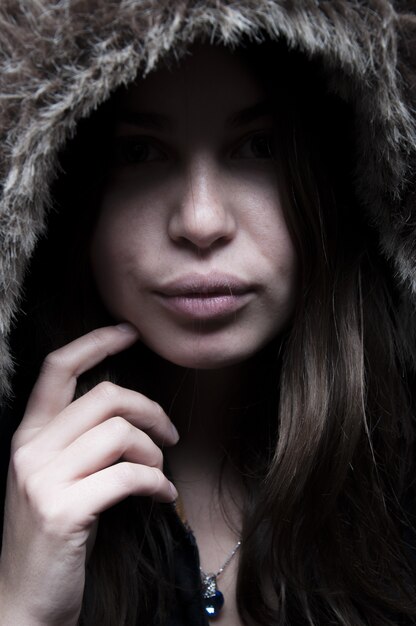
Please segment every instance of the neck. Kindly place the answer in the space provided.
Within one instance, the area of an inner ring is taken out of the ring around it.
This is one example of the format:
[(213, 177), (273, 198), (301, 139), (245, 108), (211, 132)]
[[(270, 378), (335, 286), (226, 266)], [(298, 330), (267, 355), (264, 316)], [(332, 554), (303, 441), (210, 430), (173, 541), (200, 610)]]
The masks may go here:
[[(177, 427), (181, 437), (177, 445), (163, 451), (171, 475), (179, 491), (187, 518), (200, 540), (202, 535), (213, 536), (216, 527), (222, 518), (223, 502), (235, 528), (241, 528), (240, 515), (245, 494), (239, 466), (233, 462), (246, 442), (262, 436), (262, 431), (269, 433), (266, 417), (266, 408), (270, 403), (270, 390), (276, 390), (277, 371), (278, 367), (277, 346), (270, 346), (243, 363), (230, 367), (214, 370), (194, 370), (182, 368), (165, 361), (146, 348), (140, 357), (146, 376), (143, 392), (161, 405)], [(222, 529), (228, 538), (225, 551), (237, 540), (234, 532)], [(220, 475), (222, 487), (222, 495), (218, 491)], [(232, 462), (224, 464), (225, 459)]]
[(154, 400), (159, 402), (176, 426), (180, 434), (180, 442), (168, 452), (169, 458), (175, 449), (183, 458), (199, 460), (197, 464), (218, 463), (228, 445), (239, 433), (242, 419), (256, 418), (267, 400), (270, 388), (276, 386), (272, 378), (276, 376), (277, 355), (276, 345), (269, 345), (250, 359), (242, 363), (220, 369), (210, 370), (197, 370), (182, 368), (162, 359), (149, 350), (145, 354), (146, 388), (145, 393)]

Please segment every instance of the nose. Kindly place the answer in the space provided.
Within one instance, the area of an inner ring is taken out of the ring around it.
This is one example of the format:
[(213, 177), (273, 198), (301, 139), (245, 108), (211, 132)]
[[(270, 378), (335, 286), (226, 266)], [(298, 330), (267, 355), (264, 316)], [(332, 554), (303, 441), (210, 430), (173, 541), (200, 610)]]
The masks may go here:
[(200, 251), (211, 249), (214, 245), (228, 243), (234, 236), (236, 228), (235, 217), (232, 208), (232, 194), (226, 182), (210, 159), (205, 157), (195, 158), (185, 169), (184, 174), (179, 183), (169, 224), (169, 236), (174, 242), (192, 246)]

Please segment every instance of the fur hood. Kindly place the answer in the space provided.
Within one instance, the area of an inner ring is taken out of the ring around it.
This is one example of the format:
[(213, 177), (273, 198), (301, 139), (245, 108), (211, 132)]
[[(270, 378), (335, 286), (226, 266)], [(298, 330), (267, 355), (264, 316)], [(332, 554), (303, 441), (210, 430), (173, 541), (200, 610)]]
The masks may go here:
[(22, 281), (37, 240), (45, 229), (47, 211), (51, 203), (49, 188), (55, 174), (58, 151), (74, 132), (78, 121), (87, 116), (119, 86), (131, 82), (139, 70), (146, 75), (163, 55), (174, 50), (178, 58), (193, 40), (201, 38), (234, 46), (244, 37), (257, 41), (284, 38), (289, 45), (320, 61), (331, 74), (329, 88), (353, 107), (357, 121), (355, 181), (359, 200), (370, 221), (379, 231), (382, 252), (388, 260), (401, 290), (410, 353), (415, 363), (416, 252), (416, 0), (176, 0), (24, 0), (2, 0), (0, 8), (0, 122), (2, 142), (0, 157), (1, 196), (0, 201), (0, 381), (2, 392), (8, 392), (12, 363), (7, 343), (14, 316), (18, 310)]

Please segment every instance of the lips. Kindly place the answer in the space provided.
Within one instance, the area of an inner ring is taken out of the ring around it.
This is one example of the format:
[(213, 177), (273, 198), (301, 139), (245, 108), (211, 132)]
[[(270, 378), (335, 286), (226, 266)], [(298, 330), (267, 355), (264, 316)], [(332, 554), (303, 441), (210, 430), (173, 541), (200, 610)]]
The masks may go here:
[(212, 273), (208, 275), (194, 274), (187, 274), (164, 285), (155, 292), (162, 304), (172, 312), (182, 317), (193, 319), (209, 319), (222, 317), (230, 314), (234, 314), (248, 302), (254, 290), (254, 286), (250, 285), (234, 276), (226, 274)]

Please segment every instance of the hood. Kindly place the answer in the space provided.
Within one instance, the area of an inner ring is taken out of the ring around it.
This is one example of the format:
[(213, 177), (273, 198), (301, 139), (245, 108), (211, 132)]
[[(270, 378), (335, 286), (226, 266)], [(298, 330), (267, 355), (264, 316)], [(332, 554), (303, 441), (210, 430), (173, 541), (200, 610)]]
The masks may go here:
[(138, 71), (145, 75), (152, 70), (163, 56), (173, 51), (178, 58), (196, 38), (236, 47), (242, 39), (255, 41), (285, 39), (288, 45), (319, 61), (329, 75), (329, 89), (353, 107), (357, 122), (355, 182), (357, 197), (370, 222), (378, 230), (381, 251), (391, 265), (402, 295), (403, 321), (406, 326), (410, 357), (416, 360), (414, 321), (416, 305), (416, 1), (411, 0), (179, 0), (173, 3), (169, 0), (3, 0), (0, 9), (0, 121), (2, 142), (0, 158), (1, 195), (0, 214), (0, 371), (1, 393), (7, 393), (13, 366), (8, 347), (8, 338), (21, 296), (23, 279), (37, 241), (46, 228), (46, 216), (51, 205), (50, 186), (56, 173), (58, 151), (74, 133), (79, 120), (86, 117), (118, 87), (134, 80)]

